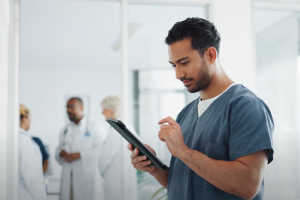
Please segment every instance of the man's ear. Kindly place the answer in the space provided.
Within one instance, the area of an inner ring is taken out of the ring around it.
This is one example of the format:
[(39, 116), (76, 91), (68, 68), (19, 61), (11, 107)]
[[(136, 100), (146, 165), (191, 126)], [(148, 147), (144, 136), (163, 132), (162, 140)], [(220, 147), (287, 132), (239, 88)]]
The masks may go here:
[(213, 47), (211, 47), (206, 50), (208, 51), (206, 51), (209, 63), (212, 64), (216, 61), (218, 55), (216, 49)]

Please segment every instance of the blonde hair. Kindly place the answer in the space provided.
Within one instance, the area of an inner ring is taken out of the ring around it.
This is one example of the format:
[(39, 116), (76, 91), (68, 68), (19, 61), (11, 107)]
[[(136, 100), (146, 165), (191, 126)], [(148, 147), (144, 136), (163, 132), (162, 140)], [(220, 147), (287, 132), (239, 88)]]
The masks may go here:
[(115, 95), (109, 95), (111, 96), (107, 96), (101, 103), (102, 108), (105, 109), (109, 109), (113, 111), (114, 112), (114, 116), (112, 116), (116, 119), (121, 117), (121, 100), (119, 96)]
[(20, 105), (20, 119), (22, 120), (23, 117), (28, 117), (30, 112), (28, 108), (21, 104)]

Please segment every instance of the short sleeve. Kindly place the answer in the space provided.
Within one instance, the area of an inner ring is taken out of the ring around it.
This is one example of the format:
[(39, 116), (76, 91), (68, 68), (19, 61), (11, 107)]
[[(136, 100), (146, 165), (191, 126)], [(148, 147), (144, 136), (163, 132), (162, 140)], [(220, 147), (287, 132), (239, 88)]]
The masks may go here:
[(256, 97), (244, 97), (236, 103), (233, 107), (232, 111), (230, 115), (230, 125), (229, 148), (229, 155), (231, 161), (241, 157), (249, 155), (262, 150), (268, 150), (268, 163), (272, 162), (274, 152), (272, 139), (274, 127), (273, 119), (270, 111), (266, 104), (263, 101)]

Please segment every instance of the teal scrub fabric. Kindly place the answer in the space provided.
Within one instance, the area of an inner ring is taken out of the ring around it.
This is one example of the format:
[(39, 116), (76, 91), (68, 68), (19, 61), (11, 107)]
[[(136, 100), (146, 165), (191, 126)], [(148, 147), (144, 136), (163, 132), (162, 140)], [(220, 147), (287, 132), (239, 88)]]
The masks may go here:
[[(232, 161), (238, 158), (252, 154), (261, 150), (268, 150), (268, 164), (273, 160), (273, 152), (272, 136), (274, 128), (274, 124), (271, 113), (267, 105), (259, 98), (243, 85), (239, 84), (231, 87), (211, 104), (199, 118), (197, 106), (198, 106), (199, 98), (195, 100), (185, 107), (179, 114), (176, 120), (180, 125), (184, 138), (185, 144), (190, 148), (198, 151), (213, 159), (228, 161)], [(171, 159), (167, 190), (169, 200), (241, 200), (241, 198), (225, 192), (219, 189), (205, 180), (194, 172), (178, 158), (172, 157)], [(254, 200), (263, 200), (264, 184), (263, 182), (261, 188)]]

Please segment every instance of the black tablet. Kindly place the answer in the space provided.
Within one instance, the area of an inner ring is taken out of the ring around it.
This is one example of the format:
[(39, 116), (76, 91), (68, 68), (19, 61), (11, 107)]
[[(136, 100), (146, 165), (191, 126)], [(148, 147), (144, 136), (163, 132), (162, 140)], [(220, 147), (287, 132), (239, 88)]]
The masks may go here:
[(111, 119), (107, 119), (106, 121), (125, 139), (134, 146), (132, 147), (134, 148), (138, 148), (139, 150), (139, 155), (146, 155), (147, 159), (151, 160), (151, 164), (154, 165), (154, 166), (164, 170), (169, 170), (169, 167), (167, 166), (144, 145), (134, 134), (129, 131), (123, 123), (119, 120)]

